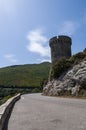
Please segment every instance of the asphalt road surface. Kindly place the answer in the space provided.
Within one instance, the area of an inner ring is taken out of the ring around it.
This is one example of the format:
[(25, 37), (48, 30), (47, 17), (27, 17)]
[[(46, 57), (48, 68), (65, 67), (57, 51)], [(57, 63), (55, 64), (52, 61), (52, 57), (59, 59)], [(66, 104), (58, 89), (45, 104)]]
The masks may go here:
[(21, 98), (15, 105), (10, 118), (9, 121), (8, 125), (8, 129), (6, 130), (86, 130), (86, 100), (84, 99), (75, 99), (61, 98), (55, 97), (41, 96), (41, 94), (29, 94), (21, 96)]

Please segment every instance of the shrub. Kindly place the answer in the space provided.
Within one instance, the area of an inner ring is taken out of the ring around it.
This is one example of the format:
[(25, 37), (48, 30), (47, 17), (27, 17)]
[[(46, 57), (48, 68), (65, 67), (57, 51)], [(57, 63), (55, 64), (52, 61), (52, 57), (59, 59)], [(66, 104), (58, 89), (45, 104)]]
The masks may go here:
[(63, 72), (67, 71), (70, 66), (71, 68), (71, 62), (65, 58), (60, 58), (62, 59), (58, 59), (60, 60), (54, 65), (52, 69), (51, 76), (55, 77), (53, 78), (58, 78)]
[(51, 73), (50, 76), (50, 80), (52, 80), (54, 78), (59, 78), (57, 77), (61, 76), (62, 73), (67, 71), (68, 69), (76, 64), (80, 63), (81, 61), (86, 60), (86, 50), (83, 51), (85, 52), (81, 52), (76, 54), (72, 56), (68, 59), (64, 58), (59, 59), (55, 65), (53, 66), (52, 67)]
[(85, 57), (86, 59), (86, 53), (84, 52), (80, 52), (76, 54), (71, 57), (70, 57), (69, 61), (73, 64), (77, 64), (83, 60)]
[(34, 88), (32, 91), (32, 93), (39, 93), (41, 91), (37, 88)]
[(47, 82), (48, 84), (48, 79), (46, 79), (44, 78), (40, 83), (40, 90), (43, 90), (43, 87), (46, 86)]

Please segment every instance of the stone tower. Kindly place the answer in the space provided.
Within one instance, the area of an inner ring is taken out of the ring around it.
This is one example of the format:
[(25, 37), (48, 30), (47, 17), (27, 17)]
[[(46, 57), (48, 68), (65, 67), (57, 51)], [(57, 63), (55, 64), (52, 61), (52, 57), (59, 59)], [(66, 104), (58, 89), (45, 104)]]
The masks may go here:
[(52, 65), (56, 63), (60, 58), (64, 57), (69, 58), (71, 55), (71, 47), (72, 41), (70, 37), (61, 35), (60, 36), (59, 35), (57, 39), (57, 36), (54, 37), (49, 40), (49, 44), (51, 48), (51, 57)]

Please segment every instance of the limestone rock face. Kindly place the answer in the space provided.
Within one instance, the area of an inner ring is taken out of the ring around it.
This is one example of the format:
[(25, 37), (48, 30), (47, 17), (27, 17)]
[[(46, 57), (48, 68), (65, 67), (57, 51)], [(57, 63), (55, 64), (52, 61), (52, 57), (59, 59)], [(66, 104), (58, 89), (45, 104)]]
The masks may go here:
[(43, 90), (43, 94), (46, 95), (52, 96), (67, 95), (71, 95), (78, 96), (80, 94), (84, 94), (82, 95), (86, 96), (86, 61), (84, 61), (82, 62), (77, 65), (76, 65), (67, 72), (66, 73), (65, 75), (61, 76), (57, 79), (53, 79), (53, 80), (48, 82), (46, 86), (44, 86)]

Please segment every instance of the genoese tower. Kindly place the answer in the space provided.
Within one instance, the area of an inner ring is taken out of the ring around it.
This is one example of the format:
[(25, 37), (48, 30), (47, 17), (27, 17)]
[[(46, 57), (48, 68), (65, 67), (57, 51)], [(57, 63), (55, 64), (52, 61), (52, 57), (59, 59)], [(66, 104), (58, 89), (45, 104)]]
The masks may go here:
[(58, 36), (59, 37), (56, 36), (54, 37), (49, 40), (49, 44), (51, 49), (51, 57), (52, 65), (54, 65), (59, 59), (63, 57), (67, 58), (71, 57), (71, 47), (72, 41), (70, 37), (62, 35)]

